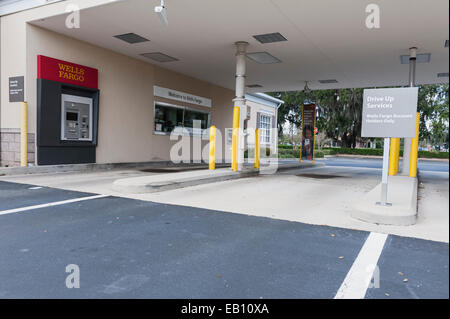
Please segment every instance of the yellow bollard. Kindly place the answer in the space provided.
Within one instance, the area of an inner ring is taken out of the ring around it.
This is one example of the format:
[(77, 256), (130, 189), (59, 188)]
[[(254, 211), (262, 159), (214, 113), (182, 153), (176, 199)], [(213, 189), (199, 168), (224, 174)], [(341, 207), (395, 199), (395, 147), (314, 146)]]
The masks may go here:
[(395, 169), (395, 173), (398, 173), (399, 169), (399, 158), (401, 145), (401, 141), (400, 138), (394, 138), (395, 146), (396, 150), (395, 157), (395, 166), (394, 164)]
[(400, 144), (400, 138), (391, 138), (390, 148), (389, 165), (389, 176), (391, 176), (395, 175), (398, 171), (399, 154)]
[(417, 173), (418, 155), (419, 135), (420, 114), (421, 113), (417, 112), (416, 117), (416, 126), (415, 137), (412, 139), (411, 144), (410, 169), (409, 174), (410, 177), (417, 177)]
[(395, 148), (395, 144), (393, 140), (395, 139), (391, 138), (390, 152), (389, 157), (389, 167), (388, 172), (389, 176), (391, 176), (395, 175), (395, 152), (396, 154)]
[(210, 170), (214, 170), (215, 168), (215, 157), (216, 137), (216, 128), (215, 126), (211, 126), (210, 129), (210, 135), (209, 154), (209, 168)]
[(28, 140), (27, 135), (28, 137), (27, 108), (27, 102), (22, 102), (21, 115), (21, 166), (25, 168), (28, 164), (28, 150), (27, 146)]
[(237, 159), (238, 147), (239, 124), (240, 110), (238, 106), (235, 106), (233, 112), (233, 125), (232, 146), (232, 167), (231, 165), (232, 170), (237, 171), (238, 167)]
[(260, 129), (256, 128), (258, 129), (255, 129), (255, 143), (254, 164), (254, 168), (260, 169)]

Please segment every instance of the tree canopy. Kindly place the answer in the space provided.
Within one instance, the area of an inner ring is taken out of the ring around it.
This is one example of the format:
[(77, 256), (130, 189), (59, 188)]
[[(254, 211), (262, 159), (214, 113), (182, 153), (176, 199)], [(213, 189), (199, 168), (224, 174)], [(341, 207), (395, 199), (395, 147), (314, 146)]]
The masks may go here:
[[(301, 106), (311, 102), (316, 104), (318, 112), (317, 125), (319, 131), (325, 132), (327, 137), (336, 140), (341, 140), (344, 147), (356, 147), (356, 141), (361, 138), (361, 129), (363, 94), (364, 89), (360, 88), (348, 89), (317, 90), (309, 92), (300, 91), (278, 92), (271, 93), (285, 102), (278, 110), (278, 125), (279, 135), (282, 136), (285, 123), (293, 124), (298, 128), (301, 123)], [(449, 109), (448, 92), (448, 84), (419, 85), (418, 110), (421, 114), (420, 127), (420, 140), (436, 145), (448, 144)]]
[(418, 110), (421, 113), (419, 131), (419, 139), (434, 145), (439, 145), (448, 144), (449, 136), (449, 93), (448, 95), (449, 85), (448, 84), (436, 85), (425, 85), (419, 87)]

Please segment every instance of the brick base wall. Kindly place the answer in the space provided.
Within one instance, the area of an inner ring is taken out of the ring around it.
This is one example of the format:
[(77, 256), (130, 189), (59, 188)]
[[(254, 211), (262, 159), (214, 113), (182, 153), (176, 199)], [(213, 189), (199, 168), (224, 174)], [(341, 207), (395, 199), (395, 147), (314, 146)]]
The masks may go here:
[[(16, 166), (20, 166), (20, 129), (0, 129), (0, 166), (6, 166), (11, 167)], [(28, 163), (35, 164), (35, 133), (28, 133)]]

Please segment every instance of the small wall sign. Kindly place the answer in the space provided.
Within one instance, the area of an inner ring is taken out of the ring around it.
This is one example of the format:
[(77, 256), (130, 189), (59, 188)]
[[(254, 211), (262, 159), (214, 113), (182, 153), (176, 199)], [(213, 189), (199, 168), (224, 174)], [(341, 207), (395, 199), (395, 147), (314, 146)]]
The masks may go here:
[(24, 76), (19, 76), (15, 77), (10, 77), (9, 80), (9, 102), (24, 102)]
[(212, 103), (211, 99), (194, 95), (187, 93), (174, 90), (157, 86), (154, 86), (154, 96), (156, 96), (188, 103), (202, 106), (207, 107), (211, 107)]

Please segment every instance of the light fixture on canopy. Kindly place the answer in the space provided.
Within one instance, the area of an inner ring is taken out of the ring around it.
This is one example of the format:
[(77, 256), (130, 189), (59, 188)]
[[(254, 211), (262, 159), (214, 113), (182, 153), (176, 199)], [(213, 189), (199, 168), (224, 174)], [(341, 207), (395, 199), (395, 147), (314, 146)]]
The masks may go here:
[(156, 6), (154, 9), (155, 13), (157, 14), (160, 19), (162, 24), (166, 26), (168, 25), (167, 9), (166, 9), (165, 5), (164, 0), (161, 0), (161, 2), (160, 6)]

